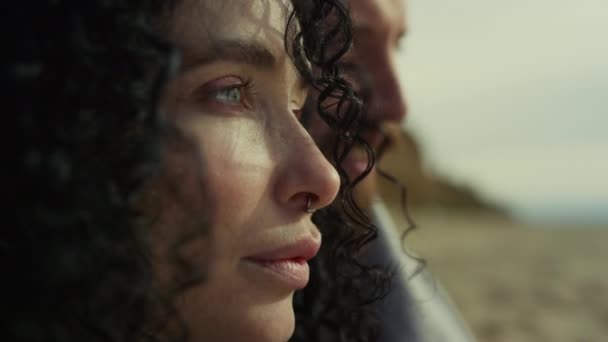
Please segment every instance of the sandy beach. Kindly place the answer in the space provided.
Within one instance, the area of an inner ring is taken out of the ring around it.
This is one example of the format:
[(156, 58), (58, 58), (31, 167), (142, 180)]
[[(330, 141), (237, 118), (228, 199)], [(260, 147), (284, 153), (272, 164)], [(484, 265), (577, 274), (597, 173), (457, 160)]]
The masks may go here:
[(429, 268), (449, 293), (480, 342), (523, 342), (530, 341), (575, 342), (608, 341), (608, 246), (608, 226), (553, 226), (515, 223), (486, 216), (421, 212), (412, 212), (419, 227), (406, 237), (406, 244), (427, 260)]

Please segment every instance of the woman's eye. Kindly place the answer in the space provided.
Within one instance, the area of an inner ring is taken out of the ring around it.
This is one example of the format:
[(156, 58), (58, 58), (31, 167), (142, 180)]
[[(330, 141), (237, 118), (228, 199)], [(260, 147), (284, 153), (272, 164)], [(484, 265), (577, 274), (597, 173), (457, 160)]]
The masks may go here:
[(233, 104), (239, 104), (242, 100), (241, 87), (230, 87), (232, 88), (227, 88), (217, 91), (214, 95), (214, 99), (223, 102)]

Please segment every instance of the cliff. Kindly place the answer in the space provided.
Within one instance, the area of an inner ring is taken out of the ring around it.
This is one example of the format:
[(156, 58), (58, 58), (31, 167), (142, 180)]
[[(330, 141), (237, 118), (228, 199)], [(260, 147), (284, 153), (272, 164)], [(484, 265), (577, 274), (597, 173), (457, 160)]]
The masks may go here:
[[(414, 135), (398, 126), (389, 126), (387, 131), (391, 144), (382, 157), (382, 161), (378, 166), (380, 171), (388, 174), (396, 179), (406, 190), (408, 207), (413, 209), (438, 210), (460, 212), (473, 212), (508, 218), (508, 214), (505, 209), (480, 197), (473, 187), (469, 185), (456, 183), (440, 175), (426, 167), (423, 153)], [(380, 178), (379, 187), (380, 194), (386, 202), (394, 204), (400, 202), (401, 192), (400, 187), (389, 180)]]

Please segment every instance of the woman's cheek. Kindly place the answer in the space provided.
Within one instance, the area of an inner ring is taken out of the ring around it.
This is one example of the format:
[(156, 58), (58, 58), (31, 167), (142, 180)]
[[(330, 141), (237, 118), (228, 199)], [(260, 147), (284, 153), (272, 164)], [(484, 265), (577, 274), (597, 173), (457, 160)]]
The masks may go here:
[(265, 138), (260, 125), (254, 121), (243, 118), (220, 120), (221, 124), (200, 126), (198, 132), (199, 153), (205, 177), (206, 192), (210, 201), (214, 202), (213, 208), (210, 219), (212, 224), (224, 227), (245, 224), (251, 220), (259, 203), (264, 203), (264, 196), (268, 195), (267, 187), (271, 177), (273, 168), (273, 160), (270, 156), (269, 145)]

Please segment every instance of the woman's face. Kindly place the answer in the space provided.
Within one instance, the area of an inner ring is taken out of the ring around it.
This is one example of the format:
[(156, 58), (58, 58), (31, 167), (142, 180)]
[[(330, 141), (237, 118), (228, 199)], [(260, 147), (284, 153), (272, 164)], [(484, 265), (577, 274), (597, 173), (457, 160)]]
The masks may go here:
[(306, 86), (299, 77), (285, 51), (283, 42), (289, 3), (285, 0), (266, 0), (212, 1), (182, 0), (171, 13), (166, 28), (170, 38), (179, 49), (182, 57), (181, 70), (168, 86), (162, 105), (169, 118), (177, 127), (183, 141), (168, 142), (163, 155), (164, 169), (163, 175), (173, 187), (157, 188), (156, 194), (163, 204), (157, 218), (163, 242), (182, 234), (188, 225), (207, 227), (203, 240), (195, 239), (180, 253), (192, 262), (200, 261), (205, 267), (205, 278), (203, 282), (188, 289), (179, 297), (177, 306), (193, 341), (286, 341), (294, 330), (293, 292), (306, 284), (308, 277), (307, 260), (317, 252), (321, 239), (320, 233), (311, 221), (311, 214), (306, 212), (307, 201), (316, 209), (329, 205), (338, 191), (339, 177), (297, 119), (307, 95)]

